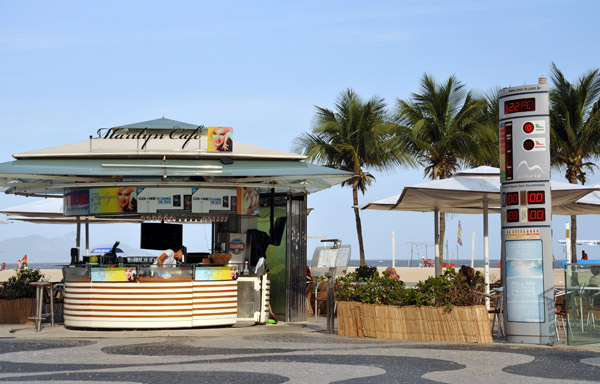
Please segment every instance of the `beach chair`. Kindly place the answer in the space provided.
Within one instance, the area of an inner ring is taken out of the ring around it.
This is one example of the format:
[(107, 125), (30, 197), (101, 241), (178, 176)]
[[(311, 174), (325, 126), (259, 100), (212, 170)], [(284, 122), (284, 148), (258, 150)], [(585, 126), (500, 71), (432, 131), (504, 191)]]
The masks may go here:
[(422, 258), (423, 266), (426, 267), (433, 267), (435, 266), (435, 262), (431, 259), (425, 259), (423, 256)]
[(555, 288), (555, 314), (556, 318), (555, 323), (555, 330), (558, 342), (560, 341), (559, 328), (559, 324), (560, 324), (566, 338), (568, 338), (567, 332), (573, 339), (572, 330), (570, 324), (570, 320), (568, 317), (568, 313), (566, 309), (565, 300), (565, 293), (564, 289), (559, 289)]

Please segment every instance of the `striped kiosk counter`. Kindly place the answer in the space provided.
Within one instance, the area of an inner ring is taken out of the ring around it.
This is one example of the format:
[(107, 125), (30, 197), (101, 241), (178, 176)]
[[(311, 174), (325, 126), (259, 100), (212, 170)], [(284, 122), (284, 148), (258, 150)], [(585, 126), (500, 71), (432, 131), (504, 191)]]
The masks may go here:
[(225, 326), (235, 324), (237, 317), (238, 286), (237, 281), (237, 266), (198, 266), (194, 265), (169, 267), (141, 266), (110, 266), (76, 265), (62, 268), (65, 279), (64, 314), (64, 323), (66, 327), (81, 328), (148, 329), (157, 328), (185, 328), (207, 326)]

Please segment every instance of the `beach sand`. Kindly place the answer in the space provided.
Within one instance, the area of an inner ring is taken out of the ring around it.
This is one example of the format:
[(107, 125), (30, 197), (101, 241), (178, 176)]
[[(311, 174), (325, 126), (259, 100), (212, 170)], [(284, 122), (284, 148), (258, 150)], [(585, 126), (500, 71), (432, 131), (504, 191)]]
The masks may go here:
[[(400, 279), (408, 285), (413, 285), (420, 281), (426, 280), (428, 278), (435, 275), (434, 268), (425, 268), (415, 267), (411, 268), (405, 267), (396, 267), (396, 270), (400, 277)], [(564, 270), (560, 269), (554, 269), (554, 286), (564, 286)], [(493, 283), (501, 279), (501, 270), (498, 268), (489, 268), (490, 272), (490, 282)], [(380, 275), (387, 268), (380, 267), (382, 268), (378, 268)], [(482, 273), (484, 272), (484, 268), (474, 268), (478, 271)], [(354, 271), (355, 267), (349, 267), (348, 271)]]
[[(415, 267), (411, 268), (405, 267), (403, 268), (397, 267), (396, 270), (400, 276), (401, 280), (409, 285), (413, 285), (420, 281), (426, 280), (429, 276), (434, 276), (434, 268), (423, 268)], [(44, 280), (56, 282), (62, 280), (62, 270), (58, 269), (42, 269), (41, 271), (45, 276)], [(554, 284), (557, 286), (564, 286), (564, 271), (561, 269), (554, 269)], [(9, 277), (15, 275), (15, 269), (0, 271), (0, 282), (4, 282), (8, 280)], [(490, 280), (492, 283), (500, 279), (501, 272), (499, 268), (490, 268)], [(378, 268), (378, 271), (381, 273), (386, 269), (384, 268)], [(482, 273), (483, 273), (483, 268), (475, 268)], [(349, 267), (348, 270), (353, 271), (355, 267)]]
[[(60, 269), (41, 269), (41, 271), (44, 276), (43, 280), (46, 281), (59, 282), (63, 279), (62, 270)], [(0, 271), (0, 282), (7, 282), (9, 277), (16, 275), (16, 271), (17, 270), (13, 269), (8, 270)]]

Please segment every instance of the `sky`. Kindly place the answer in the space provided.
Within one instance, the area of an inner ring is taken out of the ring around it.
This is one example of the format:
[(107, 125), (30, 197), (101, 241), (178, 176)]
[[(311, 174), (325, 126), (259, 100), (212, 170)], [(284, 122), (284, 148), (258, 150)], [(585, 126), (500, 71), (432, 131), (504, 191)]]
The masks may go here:
[[(539, 76), (549, 76), (552, 61), (573, 82), (586, 71), (600, 67), (600, 52), (594, 47), (600, 3), (594, 0), (486, 1), (266, 1), (113, 1), (91, 2), (69, 1), (0, 1), (0, 162), (13, 161), (12, 154), (86, 140), (99, 129), (164, 117), (198, 125), (235, 127), (235, 140), (281, 150), (291, 150), (294, 138), (313, 128), (316, 107), (333, 108), (339, 93), (350, 87), (363, 98), (382, 97), (393, 112), (398, 99), (406, 99), (419, 90), (419, 83), (426, 72), (441, 82), (453, 75), (480, 95), (494, 88), (537, 83)], [(367, 259), (403, 259), (412, 258), (434, 255), (432, 246), (416, 245), (433, 242), (433, 213), (361, 211)], [(308, 205), (315, 210), (308, 217), (308, 258), (320, 243), (318, 237), (338, 238), (352, 246), (352, 259), (359, 258), (351, 189), (338, 186), (309, 196)], [(483, 258), (482, 219), (481, 215), (447, 215), (447, 235), (450, 258), (471, 258), (471, 239), (475, 235), (475, 258)], [(422, 167), (375, 174), (377, 180), (359, 200), (361, 204), (401, 193), (403, 187), (425, 181)], [(117, 240), (135, 247), (139, 241), (139, 225), (91, 225), (91, 245), (112, 243)], [(74, 233), (74, 226), (15, 223), (0, 226), (0, 241), (33, 233), (49, 237)], [(205, 251), (211, 234), (208, 225), (195, 225), (184, 229), (184, 241), (190, 250)], [(579, 239), (600, 239), (598, 216), (581, 216), (579, 220)], [(500, 215), (490, 216), (490, 259), (500, 258)], [(563, 236), (567, 216), (553, 216), (555, 258), (565, 258), (557, 239)], [(28, 202), (33, 199), (1, 194), (0, 210)], [(600, 247), (586, 247), (589, 257), (600, 259)], [(464, 246), (457, 246), (457, 225), (461, 220)], [(590, 176), (588, 184), (600, 183), (600, 172)], [(563, 180), (562, 172), (556, 172), (552, 178)]]

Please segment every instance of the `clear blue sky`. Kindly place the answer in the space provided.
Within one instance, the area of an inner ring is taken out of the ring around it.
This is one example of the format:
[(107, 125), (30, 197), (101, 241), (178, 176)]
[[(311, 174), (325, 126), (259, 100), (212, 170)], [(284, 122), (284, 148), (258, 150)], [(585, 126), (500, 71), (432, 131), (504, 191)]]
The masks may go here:
[[(350, 86), (365, 99), (375, 95), (385, 98), (391, 109), (399, 98), (408, 98), (417, 88), (424, 72), (442, 81), (454, 74), (471, 89), (487, 92), (490, 88), (537, 83), (538, 76), (547, 75), (552, 61), (573, 81), (587, 70), (600, 66), (600, 55), (597, 46), (599, 4), (596, 0), (484, 1), (299, 1), (295, 2), (117, 1), (88, 2), (74, 1), (0, 1), (0, 162), (12, 161), (11, 154), (85, 140), (99, 128), (165, 117), (196, 124), (234, 126), (236, 140), (288, 151), (294, 138), (311, 128), (316, 106), (332, 108), (339, 93)], [(396, 232), (396, 258), (407, 258), (410, 252), (409, 241), (433, 242), (433, 219), (431, 213), (362, 212), (367, 259), (392, 258), (391, 233)], [(309, 197), (309, 206), (315, 209), (308, 219), (308, 236), (336, 237), (353, 246), (353, 258), (359, 257), (349, 188), (336, 187)], [(459, 251), (462, 258), (470, 257), (472, 232), (476, 233), (476, 258), (482, 258), (482, 216), (456, 215), (448, 217), (447, 235), (451, 257), (455, 258), (457, 223), (462, 220), (464, 246)], [(360, 200), (362, 204), (401, 192), (402, 187), (423, 181), (421, 168), (377, 175), (377, 181)], [(49, 237), (74, 232), (74, 226), (18, 223), (0, 226), (0, 240), (36, 233)], [(116, 226), (92, 226), (92, 244), (120, 241), (135, 247), (139, 240), (139, 228), (130, 225)], [(580, 238), (600, 239), (598, 216), (580, 218)], [(499, 259), (499, 215), (493, 215), (490, 222), (490, 257)], [(185, 232), (186, 242), (201, 249), (208, 229), (195, 226)], [(1, 195), (0, 209), (32, 201), (27, 198)], [(555, 234), (563, 234), (567, 217), (554, 216)], [(600, 248), (586, 247), (589, 257), (600, 259)], [(319, 241), (309, 240), (309, 258)], [(590, 183), (600, 182), (598, 174), (591, 176)], [(562, 257), (560, 246), (555, 246), (556, 257)]]

